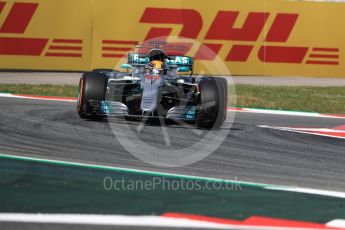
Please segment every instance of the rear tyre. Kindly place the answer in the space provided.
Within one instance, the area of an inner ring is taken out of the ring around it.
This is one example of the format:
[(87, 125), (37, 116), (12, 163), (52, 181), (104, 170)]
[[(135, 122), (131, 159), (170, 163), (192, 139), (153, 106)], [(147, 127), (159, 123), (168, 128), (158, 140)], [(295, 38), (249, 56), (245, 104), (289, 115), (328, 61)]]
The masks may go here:
[(202, 78), (199, 83), (199, 89), (200, 93), (199, 98), (199, 105), (200, 107), (197, 120), (197, 126), (201, 128), (208, 128), (206, 129), (215, 128), (219, 128), (223, 123), (226, 119), (227, 113), (227, 96), (228, 85), (226, 79), (222, 78), (212, 77), (208, 77), (206, 78)]
[(97, 102), (105, 100), (106, 89), (108, 81), (106, 75), (96, 72), (85, 72), (81, 78), (79, 84), (79, 91), (77, 111), (81, 119), (94, 119), (92, 120), (102, 119), (105, 115), (100, 115), (93, 111), (93, 106), (92, 101)]

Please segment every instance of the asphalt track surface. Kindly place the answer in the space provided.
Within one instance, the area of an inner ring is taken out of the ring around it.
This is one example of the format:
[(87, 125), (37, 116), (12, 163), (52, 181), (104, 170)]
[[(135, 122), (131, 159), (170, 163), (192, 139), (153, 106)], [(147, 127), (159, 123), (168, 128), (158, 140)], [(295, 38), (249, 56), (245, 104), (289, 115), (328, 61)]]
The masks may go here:
[[(237, 180), (280, 185), (287, 185), (345, 192), (345, 140), (262, 128), (257, 125), (307, 127), (333, 127), (345, 124), (345, 119), (319, 118), (246, 113), (236, 113), (234, 122), (228, 136), (219, 148), (211, 155), (197, 163), (184, 167), (174, 168), (156, 167), (145, 163), (130, 154), (119, 144), (111, 131), (108, 122), (98, 122), (81, 120), (75, 111), (76, 104), (69, 102), (30, 100), (26, 100), (14, 98), (0, 98), (0, 153), (59, 160), (156, 171), (228, 179), (239, 178)], [(193, 142), (193, 133), (187, 128), (172, 124), (167, 127), (171, 138), (171, 144), (177, 148), (187, 146)], [(160, 145), (156, 142), (162, 135), (156, 125), (147, 125), (145, 129), (146, 137), (145, 141), (149, 142), (153, 145)], [(129, 126), (135, 129), (139, 123), (136, 122), (128, 122)], [(225, 123), (225, 128), (231, 126)]]

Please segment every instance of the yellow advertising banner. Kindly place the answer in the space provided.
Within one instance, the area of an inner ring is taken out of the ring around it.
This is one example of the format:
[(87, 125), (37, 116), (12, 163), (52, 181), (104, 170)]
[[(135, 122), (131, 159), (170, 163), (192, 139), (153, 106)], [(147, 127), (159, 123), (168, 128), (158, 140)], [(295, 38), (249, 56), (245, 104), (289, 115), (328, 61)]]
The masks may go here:
[(16, 0), (6, 1), (0, 0), (0, 69), (25, 69), (48, 70), (85, 70), (89, 69), (91, 65), (92, 17), (92, 6), (91, 1), (75, 0), (72, 1), (68, 0)]
[[(345, 37), (345, 3), (268, 0), (219, 0), (212, 2), (205, 0), (174, 0), (168, 1), (152, 0), (148, 1), (136, 0), (125, 1), (113, 0), (22, 0), (8, 1), (0, 0), (0, 69), (83, 70), (118, 67), (119, 60), (135, 48), (135, 44), (141, 44), (145, 41), (158, 38), (174, 44), (181, 54), (195, 57), (195, 72), (211, 74), (296, 76), (345, 77), (344, 41)], [(186, 45), (181, 49), (177, 48), (182, 44)], [(222, 64), (226, 69), (216, 67)], [(211, 65), (215, 68), (204, 68)]]

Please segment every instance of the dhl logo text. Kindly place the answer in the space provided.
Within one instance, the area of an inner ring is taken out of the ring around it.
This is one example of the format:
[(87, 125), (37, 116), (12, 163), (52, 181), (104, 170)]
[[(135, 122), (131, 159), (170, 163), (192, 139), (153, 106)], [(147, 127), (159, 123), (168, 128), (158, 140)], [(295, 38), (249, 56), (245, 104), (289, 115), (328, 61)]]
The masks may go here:
[[(287, 43), (299, 18), (299, 14), (278, 13), (275, 17), (272, 24), (265, 35), (264, 44), (259, 49), (257, 56), (260, 61), (270, 63), (303, 63), (304, 60), (306, 64), (323, 64), (338, 65), (338, 55), (339, 49), (335, 48), (292, 46), (273, 45), (276, 43)], [(216, 41), (229, 41), (234, 42), (227, 55), (224, 61), (245, 62), (253, 52), (254, 45), (244, 45), (236, 42), (256, 42), (263, 31), (269, 17), (275, 16), (268, 12), (249, 12), (241, 28), (234, 28), (234, 25), (240, 13), (239, 11), (219, 11), (215, 17), (203, 40), (206, 41), (203, 45), (212, 50), (217, 55), (222, 47), (222, 43), (213, 43)], [(202, 16), (198, 11), (191, 9), (175, 9), (147, 8), (140, 19), (140, 23), (161, 24), (182, 24), (182, 29), (178, 35), (188, 38), (197, 39), (203, 26)], [(171, 29), (154, 27), (149, 30), (145, 40), (161, 36), (169, 36)], [(201, 49), (195, 55), (195, 60), (213, 60), (215, 56), (204, 56)], [(306, 61), (305, 58), (309, 50), (311, 50)], [(208, 44), (207, 41), (214, 41)], [(323, 58), (319, 61), (317, 58)]]
[[(224, 42), (229, 42), (233, 43), (224, 60), (228, 62), (246, 62), (251, 55), (253, 55), (255, 43), (263, 32), (269, 17), (274, 17), (273, 23), (270, 26), (256, 54), (259, 61), (266, 63), (283, 63), (339, 65), (339, 49), (334, 47), (314, 47), (281, 45), (281, 43), (287, 43), (299, 18), (300, 14), (284, 13), (280, 13), (273, 15), (268, 12), (249, 12), (241, 28), (235, 28), (234, 25), (240, 14), (240, 11), (219, 11), (215, 17), (205, 36), (201, 39), (199, 36), (203, 26), (203, 19), (201, 14), (197, 10), (191, 9), (146, 8), (140, 19), (139, 23), (151, 24), (156, 25), (149, 29), (143, 41), (145, 41), (161, 37), (169, 37), (173, 29), (166, 25), (177, 24), (183, 26), (178, 35), (185, 38), (196, 39), (204, 41), (194, 56), (195, 60), (214, 60), (222, 48)], [(139, 41), (119, 41), (113, 40), (112, 44), (133, 44)], [(118, 57), (123, 56), (120, 54), (104, 54), (104, 57)], [(186, 49), (183, 53), (179, 52), (178, 55), (186, 55), (190, 49)], [(205, 49), (213, 50), (211, 55)], [(245, 41), (245, 45), (240, 43)], [(253, 42), (252, 45), (247, 43)], [(130, 46), (126, 49), (130, 50)]]
[[(82, 39), (62, 39), (34, 38), (12, 37), (13, 35), (24, 34), (28, 27), (39, 5), (38, 3), (28, 3), (16, 2), (12, 4), (4, 2), (0, 2), (0, 15), (8, 4), (9, 9), (10, 8), (9, 12), (0, 28), (0, 50), (0, 55), (10, 55), (33, 56), (41, 56), (48, 43), (48, 47), (44, 55), (47, 57), (82, 57)], [(1, 35), (5, 34), (5, 37), (1, 36)]]
[[(338, 47), (311, 47), (288, 43), (299, 20), (304, 20), (300, 14), (279, 12), (275, 14), (268, 12), (247, 12), (242, 27), (235, 27), (239, 17), (244, 13), (239, 11), (221, 10), (217, 12), (204, 36), (201, 36), (201, 32), (204, 28), (203, 16), (195, 9), (183, 9), (146, 7), (139, 19), (138, 26), (145, 24), (151, 26), (141, 39), (127, 40), (117, 40), (113, 38), (107, 38), (101, 39), (101, 57), (106, 58), (121, 58), (137, 43), (159, 37), (167, 37), (171, 35), (173, 30), (170, 25), (180, 25), (181, 29), (177, 35), (183, 37), (197, 40), (203, 42), (194, 55), (195, 60), (213, 61), (223, 48), (223, 52), (227, 54), (221, 58), (226, 62), (247, 62), (250, 57), (256, 58), (258, 62), (267, 63), (284, 63), (330, 65), (339, 65), (339, 55), (340, 51)], [(81, 58), (83, 54), (83, 39), (47, 38), (31, 38), (23, 37), (28, 29), (31, 21), (39, 7), (39, 3), (9, 2), (0, 1), (0, 15), (4, 18), (0, 27), (0, 55), (42, 56), (49, 57), (68, 57)], [(214, 52), (205, 56), (204, 47)], [(268, 19), (272, 19), (272, 23), (268, 26)], [(187, 49), (181, 55), (187, 54), (189, 50)], [(230, 47), (223, 44), (231, 44)]]

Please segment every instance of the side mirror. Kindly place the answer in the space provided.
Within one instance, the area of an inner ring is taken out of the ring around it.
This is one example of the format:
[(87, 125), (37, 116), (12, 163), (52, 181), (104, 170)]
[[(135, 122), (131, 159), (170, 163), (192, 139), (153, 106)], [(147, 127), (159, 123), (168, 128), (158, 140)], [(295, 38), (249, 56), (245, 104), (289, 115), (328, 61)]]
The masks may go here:
[(133, 67), (129, 64), (122, 64), (121, 63), (120, 68), (126, 69), (130, 69)]
[(179, 72), (185, 72), (183, 73), (187, 72), (190, 72), (191, 71), (189, 67), (183, 66), (181, 67), (180, 67), (176, 70)]

